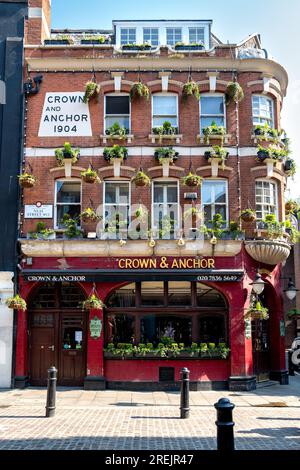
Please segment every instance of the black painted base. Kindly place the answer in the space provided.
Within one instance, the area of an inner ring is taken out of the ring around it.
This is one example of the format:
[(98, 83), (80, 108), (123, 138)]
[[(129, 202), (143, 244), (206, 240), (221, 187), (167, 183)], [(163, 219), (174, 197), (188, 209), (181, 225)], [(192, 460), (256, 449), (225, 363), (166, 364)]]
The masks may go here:
[[(115, 390), (138, 391), (180, 391), (180, 382), (126, 382), (117, 381), (113, 382), (106, 382), (107, 389)], [(206, 381), (208, 382), (190, 382), (190, 390), (193, 391), (218, 390), (228, 390), (228, 381), (216, 381), (212, 382)]]
[(14, 379), (14, 388), (21, 389), (23, 389), (29, 386), (29, 380), (27, 376), (16, 376)]
[(232, 376), (234, 377), (229, 377), (228, 386), (229, 384), (229, 390), (232, 391), (248, 391), (255, 390), (256, 388), (256, 377), (254, 376)]
[(84, 380), (84, 390), (105, 390), (106, 388), (106, 381), (105, 377), (97, 376), (86, 376)]
[(289, 383), (289, 371), (287, 370), (280, 370), (278, 371), (271, 371), (270, 374), (270, 379), (276, 381), (277, 381), (282, 385), (288, 385)]

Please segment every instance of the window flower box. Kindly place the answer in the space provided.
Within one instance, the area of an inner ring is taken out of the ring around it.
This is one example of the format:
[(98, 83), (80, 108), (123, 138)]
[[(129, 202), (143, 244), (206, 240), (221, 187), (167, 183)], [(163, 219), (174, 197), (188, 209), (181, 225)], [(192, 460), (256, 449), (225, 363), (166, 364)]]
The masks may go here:
[(73, 44), (73, 40), (71, 38), (59, 39), (60, 38), (56, 39), (52, 38), (53, 39), (45, 39), (44, 41), (44, 45), (69, 45)]
[(212, 176), (218, 176), (218, 169), (220, 165), (223, 170), (225, 167), (225, 163), (229, 155), (229, 152), (219, 146), (213, 146), (211, 150), (207, 151), (204, 153), (204, 157), (211, 163), (212, 172)]
[(175, 50), (178, 51), (200, 51), (205, 49), (205, 47), (203, 43), (192, 43), (188, 44), (182, 43), (176, 43), (175, 46)]
[(114, 168), (114, 176), (116, 177), (120, 177), (120, 171), (121, 163), (128, 158), (128, 150), (124, 147), (117, 145), (113, 145), (113, 147), (105, 147), (105, 148), (103, 152), (104, 159), (110, 163), (113, 164)]
[(151, 45), (149, 44), (126, 44), (122, 45), (122, 50), (125, 51), (150, 51), (151, 49)]

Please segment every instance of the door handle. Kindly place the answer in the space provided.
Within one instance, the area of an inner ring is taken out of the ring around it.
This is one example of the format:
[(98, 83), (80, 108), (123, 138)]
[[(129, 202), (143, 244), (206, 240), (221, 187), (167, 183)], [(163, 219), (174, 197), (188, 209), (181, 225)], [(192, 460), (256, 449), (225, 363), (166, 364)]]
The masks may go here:
[(53, 345), (47, 348), (50, 349), (53, 351), (54, 351), (55, 347), (54, 345)]

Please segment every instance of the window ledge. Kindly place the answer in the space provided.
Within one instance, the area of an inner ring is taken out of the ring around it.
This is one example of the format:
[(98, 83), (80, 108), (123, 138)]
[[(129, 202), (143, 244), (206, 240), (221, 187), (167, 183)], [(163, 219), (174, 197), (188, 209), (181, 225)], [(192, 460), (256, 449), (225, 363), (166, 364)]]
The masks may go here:
[(155, 134), (151, 134), (150, 133), (149, 138), (153, 144), (157, 142), (160, 142), (164, 140), (171, 140), (176, 142), (176, 144), (179, 144), (181, 141), (183, 137), (183, 135), (182, 134), (164, 135)]
[(200, 141), (200, 144), (209, 144), (210, 140), (217, 140), (221, 141), (224, 140), (224, 144), (228, 144), (230, 137), (231, 139), (231, 134), (227, 134), (223, 135), (219, 134), (211, 135), (206, 137), (206, 136), (198, 134), (197, 136), (197, 140)]
[(132, 143), (133, 138), (134, 140), (134, 135), (130, 134), (126, 134), (125, 136), (121, 136), (113, 135), (115, 136), (107, 135), (100, 135), (100, 137), (104, 144), (106, 144), (108, 140), (119, 141), (127, 141), (128, 144)]
[(252, 133), (251, 138), (255, 144), (257, 144), (261, 142), (266, 142), (275, 143), (281, 147), (282, 148), (286, 147), (285, 146), (284, 143), (279, 140), (278, 138), (262, 136), (253, 134)]

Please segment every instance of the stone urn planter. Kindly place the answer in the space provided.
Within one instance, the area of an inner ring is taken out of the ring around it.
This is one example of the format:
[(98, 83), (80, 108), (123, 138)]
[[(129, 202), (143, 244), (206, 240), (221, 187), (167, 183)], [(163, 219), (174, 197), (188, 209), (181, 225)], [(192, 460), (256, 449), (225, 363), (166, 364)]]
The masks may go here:
[(290, 253), (291, 248), (289, 244), (282, 240), (253, 240), (251, 241), (245, 241), (245, 248), (247, 252), (254, 260), (270, 265), (276, 265), (285, 261), (288, 257)]

